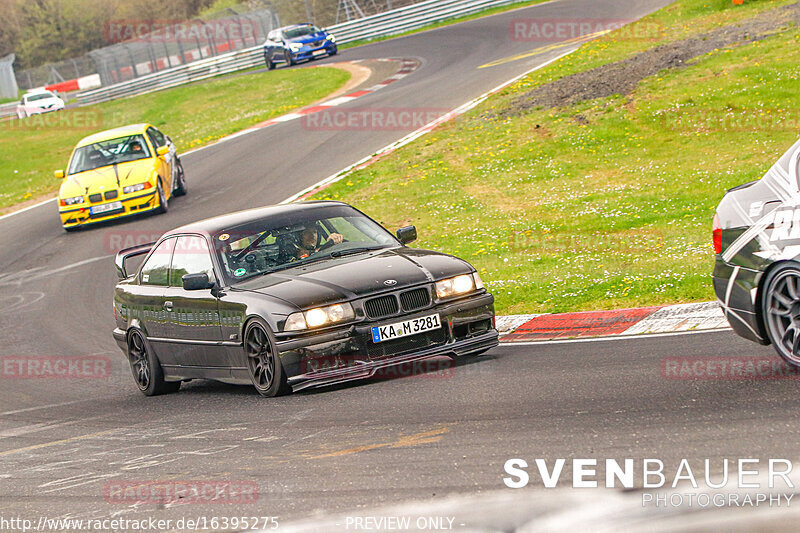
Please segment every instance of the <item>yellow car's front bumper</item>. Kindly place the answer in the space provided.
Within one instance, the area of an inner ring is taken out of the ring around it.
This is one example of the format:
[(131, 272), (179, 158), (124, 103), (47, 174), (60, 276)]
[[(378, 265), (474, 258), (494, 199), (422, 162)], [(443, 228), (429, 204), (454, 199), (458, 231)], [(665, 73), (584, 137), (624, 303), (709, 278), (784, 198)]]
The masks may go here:
[[(133, 193), (129, 196), (118, 199), (90, 204), (86, 203), (78, 206), (59, 206), (59, 213), (63, 226), (67, 228), (100, 222), (141, 213), (159, 208), (157, 188), (152, 188), (143, 192)], [(119, 207), (107, 211), (92, 213), (92, 208), (118, 203)]]

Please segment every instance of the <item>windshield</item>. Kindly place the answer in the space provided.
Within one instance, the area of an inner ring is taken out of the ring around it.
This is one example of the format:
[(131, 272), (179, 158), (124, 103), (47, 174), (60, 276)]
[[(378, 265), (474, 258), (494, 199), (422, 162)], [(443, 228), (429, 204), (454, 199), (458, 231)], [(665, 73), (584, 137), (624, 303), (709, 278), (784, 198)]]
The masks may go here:
[(78, 148), (75, 152), (70, 163), (68, 174), (74, 174), (117, 163), (149, 158), (150, 154), (147, 144), (141, 135), (133, 135), (100, 142)]
[(307, 26), (298, 27), (284, 30), (284, 34), (287, 39), (291, 39), (313, 34), (320, 32), (321, 30), (317, 27), (313, 25), (309, 25)]
[(27, 102), (32, 102), (37, 100), (41, 100), (53, 98), (55, 97), (55, 95), (51, 93), (41, 93), (37, 94), (27, 95), (25, 96)]
[(378, 224), (349, 206), (331, 206), (261, 219), (216, 234), (213, 238), (216, 250), (226, 278), (232, 283), (259, 275), (277, 271), (312, 262), (330, 260), (346, 255), (363, 253), (368, 251), (399, 245), (394, 236)]

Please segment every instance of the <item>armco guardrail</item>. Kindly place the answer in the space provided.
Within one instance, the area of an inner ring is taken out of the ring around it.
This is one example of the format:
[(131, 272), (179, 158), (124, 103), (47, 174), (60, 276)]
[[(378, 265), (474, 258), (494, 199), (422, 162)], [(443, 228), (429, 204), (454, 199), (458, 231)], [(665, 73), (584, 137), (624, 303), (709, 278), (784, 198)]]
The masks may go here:
[[(430, 0), (420, 3), (328, 27), (329, 31), (335, 35), (338, 44), (390, 35), (421, 27), (431, 23), (478, 12), (487, 8), (511, 4), (524, 0)], [(77, 98), (80, 105), (97, 103), (159, 90), (184, 84), (223, 74), (254, 67), (264, 64), (262, 47), (258, 46), (197, 61), (120, 83), (79, 93)]]
[(16, 116), (16, 108), (19, 102), (14, 102), (12, 103), (4, 104), (0, 105), (0, 118), (10, 117), (12, 116)]

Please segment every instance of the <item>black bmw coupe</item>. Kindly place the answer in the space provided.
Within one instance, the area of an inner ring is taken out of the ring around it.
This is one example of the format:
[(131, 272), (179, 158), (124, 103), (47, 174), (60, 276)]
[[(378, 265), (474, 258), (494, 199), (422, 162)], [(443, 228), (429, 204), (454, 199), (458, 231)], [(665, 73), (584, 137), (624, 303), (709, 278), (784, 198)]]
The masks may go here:
[(788, 363), (800, 368), (800, 140), (778, 160), (760, 180), (745, 184), (728, 191), (718, 207), (713, 226), (713, 243), (716, 255), (713, 282), (716, 295), (732, 328), (741, 336), (762, 344), (771, 344)]
[[(413, 225), (399, 229), (394, 235), (353, 207), (339, 202), (313, 202), (260, 208), (204, 220), (167, 232), (157, 242), (120, 251), (115, 260), (120, 280), (114, 292), (115, 340), (128, 358), (136, 384), (146, 396), (177, 391), (183, 381), (203, 378), (238, 384), (252, 384), (263, 396), (274, 396), (311, 387), (370, 377), (386, 367), (442, 356), (456, 357), (479, 354), (499, 344), (494, 322), (494, 301), (471, 264), (448, 254), (406, 247), (417, 237)], [(146, 255), (139, 268), (130, 274), (126, 268), (129, 258)]]

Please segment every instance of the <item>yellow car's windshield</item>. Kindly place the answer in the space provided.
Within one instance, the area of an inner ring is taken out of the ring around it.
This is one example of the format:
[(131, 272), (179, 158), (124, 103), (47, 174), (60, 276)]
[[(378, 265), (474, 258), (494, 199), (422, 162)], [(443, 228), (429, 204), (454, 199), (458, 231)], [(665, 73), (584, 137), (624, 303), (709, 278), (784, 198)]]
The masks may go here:
[(76, 150), (70, 163), (68, 174), (74, 174), (91, 170), (97, 168), (151, 157), (147, 144), (142, 136), (137, 134), (99, 142), (81, 147)]

